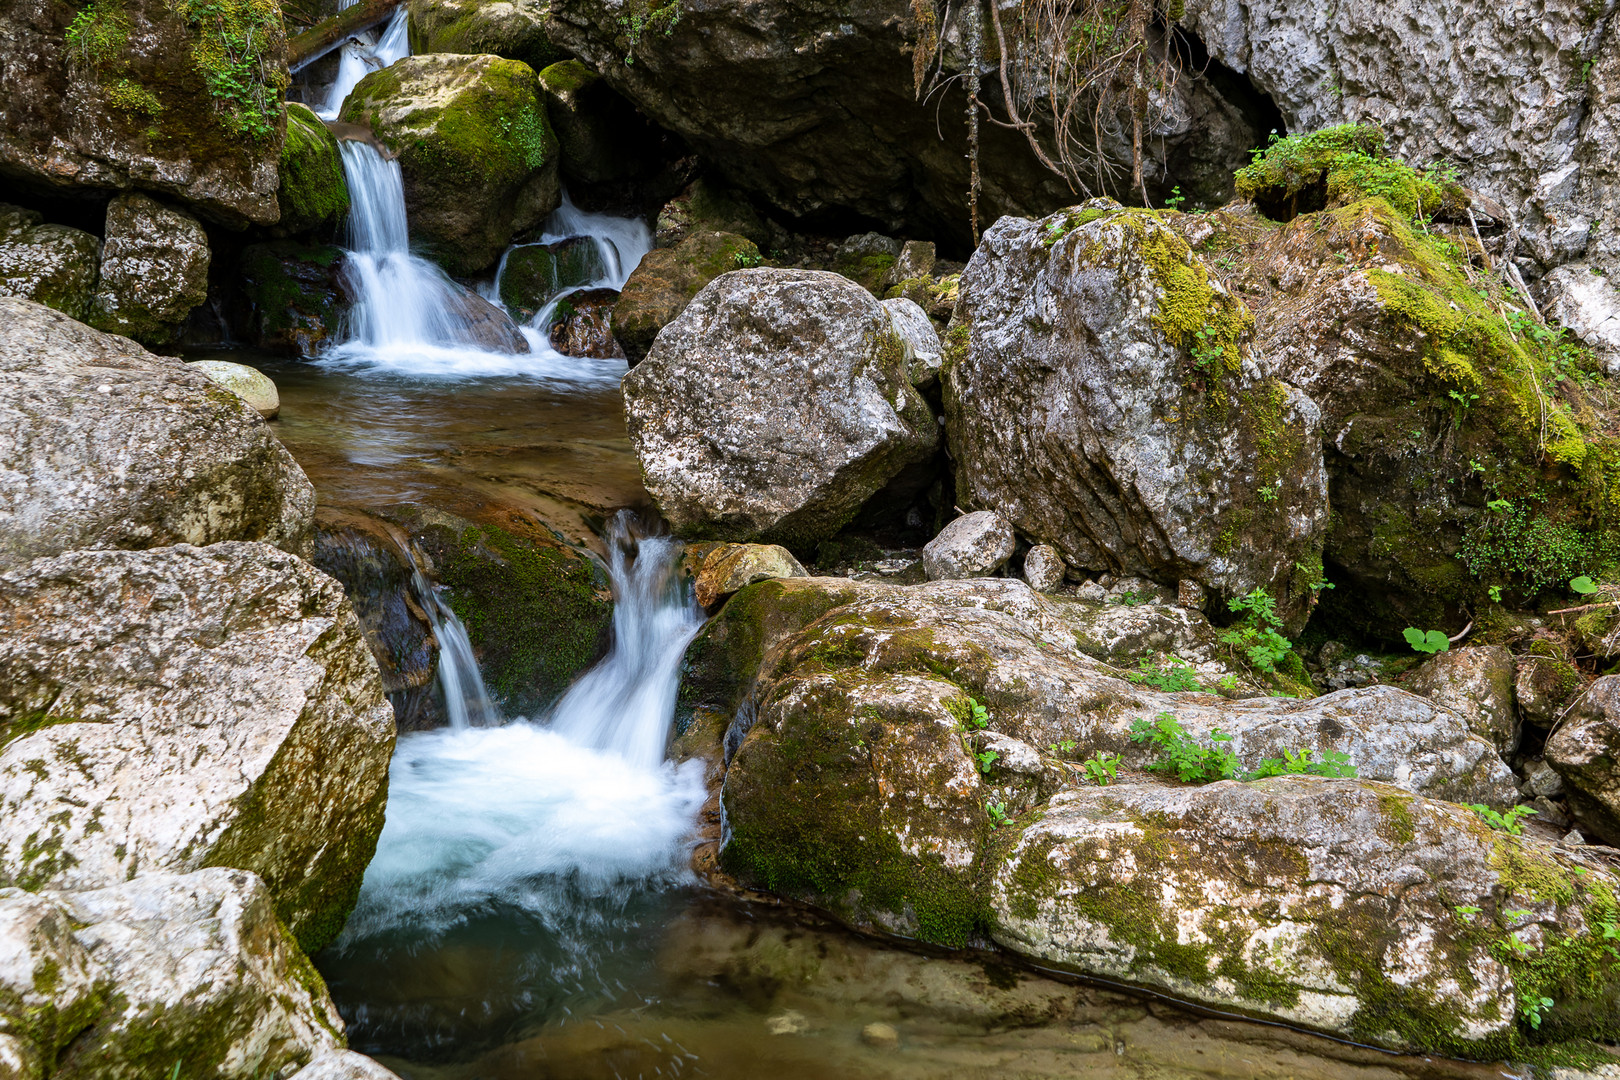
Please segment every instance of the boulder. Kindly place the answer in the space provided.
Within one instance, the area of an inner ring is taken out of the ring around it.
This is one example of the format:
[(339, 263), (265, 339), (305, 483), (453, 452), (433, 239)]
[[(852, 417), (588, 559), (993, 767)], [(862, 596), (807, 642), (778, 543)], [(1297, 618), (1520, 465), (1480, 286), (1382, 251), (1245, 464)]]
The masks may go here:
[(273, 381), (256, 369), (246, 365), (220, 360), (192, 361), (190, 365), (216, 383), (241, 398), (267, 420), (275, 418), (279, 412), (279, 395)]
[(624, 359), (624, 352), (612, 335), (610, 324), (612, 310), (619, 294), (612, 289), (592, 289), (571, 293), (557, 304), (549, 330), (549, 339), (552, 347), (565, 355), (603, 359)]
[(661, 208), (655, 223), (656, 246), (660, 248), (674, 247), (694, 232), (718, 232), (738, 234), (764, 249), (768, 247), (781, 231), (760, 215), (746, 198), (708, 178), (699, 177)]
[(1520, 739), (1520, 728), (1514, 702), (1515, 667), (1513, 658), (1505, 647), (1496, 645), (1462, 647), (1438, 654), (1425, 662), (1403, 683), (1404, 688), (1454, 710), (1467, 719), (1470, 729), (1493, 744), (1505, 759), (1516, 750)]
[(1620, 754), (1620, 676), (1609, 675), (1597, 679), (1578, 700), (1546, 742), (1544, 760), (1564, 778), (1566, 798), (1583, 822), (1590, 822), (1596, 832), (1612, 842), (1620, 840)]
[(468, 342), (487, 351), (515, 354), (523, 354), (532, 351), (529, 342), (512, 318), (504, 311), (472, 290), (451, 282), (446, 292), (445, 310), (456, 319), (460, 335)]
[(847, 237), (834, 254), (834, 269), (877, 295), (882, 295), (903, 250), (903, 241), (876, 232), (869, 232)]
[(88, 312), (98, 272), (101, 244), (97, 237), (80, 230), (44, 223), (40, 213), (0, 202), (0, 295), (19, 297), (41, 303), (82, 321)]
[(549, 65), (538, 73), (546, 98), (548, 114), (561, 146), (561, 167), (569, 182), (583, 185), (604, 185), (629, 180), (646, 171), (660, 136), (636, 110), (595, 73), (575, 59)]
[(246, 247), (239, 258), (240, 283), (246, 305), (240, 333), (252, 346), (293, 353), (308, 358), (316, 357), (322, 345), (333, 340), (338, 333), (349, 302), (344, 274), (345, 258), (341, 249), (332, 245), (307, 245), (285, 239)]
[(513, 247), (506, 254), (499, 274), (498, 291), (502, 303), (517, 319), (529, 320), (561, 291), (586, 285), (604, 275), (606, 270), (595, 242), (590, 237), (576, 237), (549, 244), (527, 244)]
[(537, 72), (565, 58), (567, 54), (551, 42), (544, 24), (551, 5), (545, 0), (410, 0), (408, 12), (412, 52), (418, 54), (491, 54), (524, 63)]
[(183, 544), (144, 551), (77, 551), (40, 559), (0, 575), (0, 801), (8, 810), (0, 848), (0, 882), (27, 888), (98, 888), (154, 869), (186, 872), (214, 864), (252, 870), (265, 880), (279, 917), (312, 952), (335, 937), (352, 907), (382, 824), (394, 730), (371, 657), (340, 584), (296, 557), (262, 543), (222, 542), (202, 549)]
[(944, 403), (959, 506), (996, 509), (1030, 540), (1052, 544), (1071, 568), (1147, 577), (1168, 584), (1190, 579), (1220, 601), (1265, 588), (1289, 628), (1301, 626), (1313, 603), (1329, 509), (1317, 406), (1294, 386), (1262, 372), (1244, 347), (1253, 318), (1157, 216), (1101, 201), (1036, 222), (1005, 218), (990, 229), (964, 273), (946, 347)]
[(673, 248), (649, 251), (629, 277), (613, 310), (612, 329), (633, 365), (646, 357), (663, 327), (674, 321), (701, 289), (719, 276), (743, 266), (757, 265), (759, 253), (752, 241), (735, 234), (699, 231), (690, 234)]
[(814, 271), (757, 269), (725, 273), (704, 288), (680, 316), (660, 333), (651, 354), (622, 380), (629, 433), (649, 492), (675, 531), (688, 538), (772, 542), (802, 548), (837, 533), (865, 501), (907, 466), (928, 459), (939, 441), (932, 410), (909, 382), (903, 346), (887, 310), (868, 293), (837, 275)]
[(1030, 548), (1025, 557), (1023, 565), (1023, 576), (1027, 583), (1038, 592), (1049, 592), (1061, 585), (1066, 573), (1066, 567), (1056, 549), (1046, 544), (1037, 544)]
[(978, 511), (957, 518), (946, 525), (923, 549), (924, 568), (929, 580), (987, 577), (996, 574), (1013, 554), (1017, 541), (1011, 526), (1004, 517), (993, 511)]
[(149, 354), (125, 338), (99, 333), (50, 309), (15, 298), (0, 298), (0, 477), (0, 570), (39, 556), (80, 548), (143, 548), (180, 543), (209, 544), (224, 540), (263, 540), (299, 553), (308, 549), (315, 492), (296, 463), (250, 406), (178, 360)]
[(440, 54), (408, 57), (363, 78), (344, 102), (340, 120), (369, 126), (381, 143), (400, 158), (413, 246), (454, 274), (473, 274), (493, 265), (516, 234), (539, 225), (560, 203), (557, 143), (548, 122), (537, 77), (527, 64), (494, 56)]
[(191, 310), (206, 300), (210, 257), (206, 233), (195, 217), (136, 192), (115, 197), (108, 205), (99, 276), (86, 321), (97, 329), (126, 336), (151, 346), (172, 343)]
[(275, 229), (283, 236), (315, 231), (329, 236), (343, 224), (349, 209), (350, 199), (336, 138), (319, 118), (306, 106), (290, 101), (287, 105), (287, 134), (281, 153), (277, 199), (282, 213)]
[(883, 301), (906, 352), (908, 378), (918, 389), (928, 389), (936, 385), (943, 360), (943, 351), (938, 333), (928, 315), (915, 301), (904, 298), (894, 298)]
[(401, 1080), (398, 1076), (369, 1057), (347, 1050), (339, 1049), (322, 1052), (304, 1068), (293, 1075), (289, 1080)]
[(278, 218), (277, 165), (284, 132), (283, 94), (288, 85), (283, 20), (277, 5), (242, 4), (224, 8), (160, 0), (89, 3), (54, 7), (32, 3), (8, 6), (0, 16), (0, 71), (5, 72), (6, 92), (0, 102), (0, 186), (18, 185), (53, 195), (90, 196), (142, 188), (182, 202), (204, 216), (233, 227), (274, 224)]
[(1614, 917), (1612, 869), (1553, 845), (1492, 831), (1465, 807), (1416, 797), (1384, 784), (1298, 776), (1187, 787), (1137, 783), (1062, 791), (1020, 827), (995, 864), (987, 902), (995, 942), (1044, 966), (1140, 986), (1214, 1008), (1256, 1015), (1387, 1048), (1490, 1060), (1512, 1053), (1533, 1030), (1539, 1039), (1598, 1037), (1617, 1028), (1613, 1004), (1620, 992), (1616, 968), (1591, 942)]
[(269, 892), (255, 874), (216, 867), (187, 874), (152, 872), (91, 891), (31, 893), (9, 888), (0, 891), (0, 1004), (0, 1049), (8, 1039), (20, 1065), (6, 1075), (84, 1080), (140, 1080), (169, 1075), (177, 1060), (203, 1075), (229, 1080), (289, 1074), (341, 1051), (343, 1025), (321, 978), (279, 922)]
[(699, 605), (707, 609), (741, 589), (756, 582), (775, 579), (807, 577), (805, 569), (789, 551), (776, 545), (740, 544), (721, 543), (690, 546), (687, 557), (692, 562), (696, 598)]
[(1559, 645), (1542, 639), (1532, 643), (1534, 651), (1516, 657), (1514, 663), (1514, 696), (1520, 716), (1524, 721), (1543, 728), (1552, 726), (1573, 696), (1583, 687), (1584, 679)]

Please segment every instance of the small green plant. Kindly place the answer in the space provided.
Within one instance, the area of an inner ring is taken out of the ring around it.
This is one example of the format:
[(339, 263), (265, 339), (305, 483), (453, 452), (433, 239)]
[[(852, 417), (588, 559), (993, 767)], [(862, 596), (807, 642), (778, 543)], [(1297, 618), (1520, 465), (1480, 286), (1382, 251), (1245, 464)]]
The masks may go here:
[(1468, 809), (1472, 810), (1492, 829), (1506, 832), (1512, 835), (1520, 835), (1522, 831), (1521, 819), (1539, 813), (1534, 808), (1523, 805), (1514, 806), (1504, 814), (1497, 812), (1484, 804), (1467, 804)]
[(1160, 760), (1148, 766), (1149, 770), (1171, 772), (1182, 782), (1209, 782), (1236, 777), (1238, 764), (1236, 756), (1227, 745), (1233, 737), (1217, 729), (1211, 730), (1209, 746), (1200, 745), (1170, 712), (1161, 712), (1151, 722), (1139, 718), (1133, 721), (1129, 736), (1133, 742), (1149, 743), (1159, 751)]
[(967, 704), (968, 708), (967, 715), (962, 725), (969, 730), (984, 730), (988, 725), (988, 712), (985, 706), (972, 697), (967, 697)]
[(1575, 592), (1583, 596), (1591, 595), (1599, 591), (1599, 587), (1591, 577), (1583, 575), (1572, 579), (1569, 583), (1570, 588)]
[(1139, 594), (1134, 590), (1128, 590), (1118, 596), (1114, 601), (1117, 605), (1131, 607), (1150, 602), (1152, 598), (1145, 594)]
[(1283, 758), (1263, 758), (1255, 770), (1242, 776), (1244, 780), (1248, 781), (1283, 775), (1313, 775), (1334, 778), (1355, 778), (1358, 774), (1347, 753), (1334, 750), (1323, 751), (1319, 759), (1313, 756), (1313, 751), (1307, 749), (1295, 751), (1285, 749)]
[(1426, 632), (1409, 626), (1403, 632), (1403, 637), (1414, 650), (1422, 653), (1431, 654), (1448, 651), (1450, 643), (1445, 632), (1438, 630), (1431, 630)]
[(1453, 909), (1461, 916), (1468, 918), (1483, 911), (1481, 907), (1472, 905), (1458, 905)]
[(1262, 487), (1257, 490), (1257, 497), (1264, 502), (1271, 502), (1276, 500), (1279, 496), (1281, 483), (1277, 481)]
[(994, 764), (1001, 756), (996, 750), (987, 750), (974, 754), (979, 771), (988, 776)]
[(1075, 739), (1063, 739), (1049, 746), (1050, 752), (1055, 756), (1062, 757), (1073, 753), (1077, 746)]
[(986, 801), (985, 808), (991, 820), (991, 829), (997, 829), (1011, 821), (1006, 811), (1006, 802), (996, 802)]
[(762, 258), (758, 253), (745, 250), (739, 250), (733, 254), (733, 265), (738, 268), (751, 268), (761, 266)]
[(1262, 588), (1257, 587), (1249, 593), (1228, 601), (1230, 611), (1242, 613), (1242, 621), (1225, 631), (1220, 640), (1241, 653), (1258, 670), (1269, 673), (1276, 673), (1278, 664), (1291, 650), (1293, 644), (1278, 631), (1282, 623), (1275, 610), (1275, 600)]
[(1238, 688), (1239, 684), (1239, 680), (1237, 675), (1233, 673), (1228, 673), (1220, 678), (1216, 684), (1217, 688), (1224, 692), (1235, 692)]
[(1499, 604), (1502, 602), (1502, 587), (1499, 585), (1492, 585), (1488, 587), (1488, 594), (1491, 602)]
[(1201, 686), (1191, 665), (1175, 657), (1167, 657), (1164, 665), (1155, 665), (1149, 657), (1139, 659), (1137, 671), (1128, 673), (1127, 679), (1136, 684), (1149, 686), (1162, 692), (1173, 693), (1201, 690)]
[(636, 50), (646, 33), (653, 30), (661, 31), (666, 37), (672, 35), (683, 15), (679, 0), (668, 0), (666, 4), (656, 7), (649, 5), (648, 10), (619, 16), (617, 21), (626, 38), (627, 47), (623, 62), (628, 66), (634, 64)]
[(1514, 931), (1506, 940), (1507, 947), (1516, 955), (1522, 957), (1528, 955), (1532, 950), (1531, 946), (1522, 939), (1520, 932)]
[(1117, 776), (1117, 771), (1121, 760), (1119, 755), (1103, 753), (1084, 760), (1081, 764), (1089, 779), (1100, 786), (1108, 786)]
[(1179, 185), (1173, 187), (1171, 195), (1164, 199), (1164, 203), (1167, 208), (1178, 212), (1186, 201), (1181, 192)]
[(1219, 331), (1206, 324), (1197, 331), (1189, 347), (1196, 368), (1210, 378), (1216, 378), (1227, 362), (1226, 346), (1222, 343)]
[(1520, 1016), (1529, 1023), (1532, 1029), (1539, 1030), (1541, 1026), (1542, 1014), (1545, 1010), (1552, 1008), (1554, 1004), (1553, 999), (1545, 996), (1527, 998), (1520, 1006)]

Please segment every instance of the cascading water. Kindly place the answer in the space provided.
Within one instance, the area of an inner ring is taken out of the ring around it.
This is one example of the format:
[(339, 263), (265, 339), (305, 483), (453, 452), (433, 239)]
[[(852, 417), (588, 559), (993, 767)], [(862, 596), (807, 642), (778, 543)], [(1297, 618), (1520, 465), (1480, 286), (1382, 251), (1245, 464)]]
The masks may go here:
[[(325, 120), (336, 119), (347, 96), (365, 75), (388, 66), (400, 59), (410, 55), (406, 9), (402, 6), (396, 10), (383, 30), (355, 36), (341, 46), (338, 72), (322, 107), (315, 109), (316, 115)], [(352, 1), (342, 7), (352, 6)]]
[(417, 552), (406, 550), (412, 573), (412, 587), (428, 617), (439, 651), (436, 668), (450, 728), (456, 730), (490, 726), (498, 721), (498, 715), (490, 699), (465, 627), (423, 572)]

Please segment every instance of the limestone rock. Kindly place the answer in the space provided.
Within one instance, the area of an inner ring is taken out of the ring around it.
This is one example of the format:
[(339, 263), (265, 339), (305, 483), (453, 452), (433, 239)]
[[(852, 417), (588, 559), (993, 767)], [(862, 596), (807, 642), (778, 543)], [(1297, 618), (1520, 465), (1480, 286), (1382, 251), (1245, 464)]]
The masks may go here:
[(1252, 317), (1158, 218), (1099, 202), (1036, 222), (1005, 218), (990, 229), (962, 277), (943, 381), (947, 427), (961, 507), (994, 507), (1031, 540), (1053, 544), (1071, 568), (1146, 576), (1169, 585), (1190, 578), (1223, 600), (1264, 587), (1291, 628), (1301, 625), (1315, 597), (1298, 579), (1298, 567), (1318, 564), (1329, 511), (1316, 405), (1292, 385), (1262, 373), (1243, 348)]
[(546, 31), (545, 22), (550, 6), (547, 0), (412, 0), (408, 9), (413, 52), (420, 54), (490, 54), (522, 62), (537, 72), (565, 58), (567, 54), (552, 43)]
[(908, 376), (913, 385), (921, 389), (926, 389), (936, 384), (943, 360), (943, 352), (938, 333), (928, 315), (915, 301), (903, 297), (883, 301), (906, 352)]
[(339, 1049), (322, 1052), (304, 1068), (293, 1075), (289, 1080), (401, 1080), (397, 1075), (370, 1058), (348, 1050)]
[(279, 395), (274, 382), (257, 369), (241, 364), (216, 360), (199, 360), (188, 365), (200, 371), (214, 382), (240, 397), (266, 419), (276, 418), (280, 408)]
[(732, 272), (713, 280), (659, 336), (651, 354), (623, 379), (627, 423), (648, 490), (675, 531), (689, 538), (771, 542), (800, 547), (832, 535), (855, 515), (861, 504), (908, 465), (927, 459), (939, 441), (932, 411), (908, 380), (903, 347), (886, 310), (870, 294), (837, 275), (813, 271), (759, 269)]
[(953, 579), (992, 576), (1003, 566), (1015, 551), (1016, 539), (1011, 526), (1004, 517), (993, 511), (977, 511), (952, 520), (923, 549), (925, 571), (930, 580)]
[(44, 224), (40, 213), (0, 203), (0, 294), (39, 302), (82, 321), (87, 315), (97, 275), (101, 248), (100, 241), (89, 233), (59, 225)]
[(96, 888), (153, 870), (191, 871), (210, 864), (252, 870), (267, 882), (278, 915), (312, 951), (335, 937), (352, 906), (382, 823), (394, 733), (391, 712), (382, 699), (377, 670), (340, 585), (298, 558), (264, 544), (227, 542), (202, 548), (180, 545), (145, 551), (78, 551), (38, 560), (0, 576), (0, 801), (7, 809), (0, 849), (0, 880), (28, 888)]
[(287, 134), (281, 153), (277, 198), (281, 213), (276, 229), (280, 235), (290, 235), (317, 230), (329, 235), (342, 225), (349, 210), (350, 199), (336, 138), (320, 119), (307, 107), (295, 102), (287, 102)]
[(1046, 544), (1036, 544), (1026, 554), (1023, 566), (1023, 574), (1025, 579), (1032, 588), (1039, 592), (1050, 592), (1063, 582), (1066, 569), (1061, 557), (1055, 548)]
[(1544, 752), (1545, 760), (1565, 779), (1567, 800), (1583, 820), (1589, 820), (1606, 839), (1620, 842), (1620, 734), (1620, 675), (1599, 677), (1588, 689), (1548, 740)]
[(75, 548), (140, 548), (179, 543), (209, 544), (228, 539), (263, 540), (300, 553), (308, 548), (315, 494), (306, 476), (252, 408), (178, 360), (149, 354), (126, 339), (97, 332), (50, 309), (18, 299), (0, 298), (0, 497), (0, 568)]
[(339, 1050), (344, 1026), (318, 974), (279, 924), (270, 894), (255, 874), (216, 867), (185, 875), (151, 871), (131, 880), (88, 891), (31, 893), (0, 888), (0, 1023), (24, 1064), (20, 1077), (47, 1075), (65, 1080), (143, 1080), (166, 1075), (177, 1060), (224, 1080), (280, 1075)]
[(711, 545), (694, 545), (687, 556), (695, 562), (695, 592), (698, 605), (707, 609), (739, 590), (755, 582), (773, 579), (807, 577), (805, 569), (791, 553), (777, 545), (741, 544), (722, 543)]
[(493, 265), (516, 234), (539, 225), (560, 202), (557, 143), (549, 124), (536, 73), (524, 63), (488, 55), (433, 54), (409, 57), (362, 79), (343, 104), (342, 121), (369, 125), (383, 145), (400, 157), (413, 245), (453, 274), (472, 274)]
[[(234, 227), (277, 222), (277, 163), (285, 126), (280, 102), (288, 83), (282, 14), (275, 5), (242, 5), (211, 21), (198, 7), (159, 0), (128, 0), (122, 3), (54, 7), (33, 1), (10, 5), (0, 14), (0, 70), (5, 73), (5, 94), (0, 97), (0, 188), (15, 184), (75, 198), (141, 188), (181, 202), (208, 218)], [(238, 47), (241, 63), (227, 69), (239, 93), (216, 92), (221, 50)]]
[(253, 346), (292, 353), (308, 358), (316, 357), (321, 346), (336, 337), (348, 304), (343, 251), (334, 245), (306, 245), (285, 239), (246, 247), (239, 258), (242, 293), (248, 304), (241, 333)]
[[(1554, 845), (1494, 833), (1464, 807), (1409, 795), (1384, 784), (1283, 776), (1251, 783), (1223, 782), (1187, 788), (1153, 784), (1077, 788), (1057, 794), (998, 861), (989, 896), (994, 940), (1042, 965), (1147, 987), (1186, 1000), (1262, 1016), (1390, 1048), (1492, 1058), (1502, 1054), (1527, 1005), (1543, 995), (1557, 1002), (1538, 1017), (1542, 1034), (1608, 1031), (1617, 987), (1613, 967), (1599, 960), (1550, 979), (1534, 966), (1541, 955), (1586, 939), (1604, 919), (1604, 897), (1619, 879), (1608, 869), (1578, 861)], [(1502, 945), (1512, 934), (1530, 948), (1516, 953)], [(1548, 891), (1532, 873), (1565, 883)]]
[(720, 232), (737, 234), (764, 248), (771, 244), (779, 232), (737, 191), (721, 186), (711, 179), (700, 176), (661, 208), (656, 221), (655, 233), (656, 247), (674, 247), (694, 232)]
[(1505, 647), (1495, 645), (1462, 647), (1438, 654), (1426, 661), (1404, 684), (1405, 688), (1452, 709), (1466, 718), (1472, 731), (1491, 742), (1504, 757), (1511, 755), (1519, 743), (1520, 729), (1514, 703), (1514, 660)]
[(595, 73), (575, 59), (537, 68), (546, 97), (548, 114), (560, 144), (562, 168), (570, 182), (586, 185), (606, 185), (630, 180), (645, 171), (652, 151), (658, 145), (659, 135), (638, 112)]
[(1557, 267), (1543, 279), (1542, 286), (1548, 295), (1547, 313), (1599, 354), (1610, 376), (1620, 374), (1620, 289), (1595, 265), (1578, 263)]
[(735, 234), (700, 231), (691, 233), (674, 248), (653, 250), (646, 255), (628, 279), (613, 310), (612, 329), (633, 365), (646, 357), (663, 327), (674, 321), (701, 290), (719, 276), (749, 263), (757, 264), (759, 253), (752, 241)]
[(191, 309), (206, 301), (210, 254), (205, 231), (192, 215), (164, 205), (141, 193), (116, 196), (108, 205), (98, 282), (86, 322), (98, 329), (127, 336), (152, 346), (173, 341)]

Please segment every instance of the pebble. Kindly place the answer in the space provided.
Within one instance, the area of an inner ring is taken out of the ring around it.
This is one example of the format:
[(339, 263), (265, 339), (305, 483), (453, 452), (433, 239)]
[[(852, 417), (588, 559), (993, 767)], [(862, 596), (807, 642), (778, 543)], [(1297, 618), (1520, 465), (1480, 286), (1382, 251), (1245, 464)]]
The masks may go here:
[(861, 1035), (862, 1041), (870, 1046), (881, 1049), (894, 1049), (898, 1047), (899, 1037), (897, 1030), (891, 1025), (880, 1022), (868, 1023), (862, 1030)]

